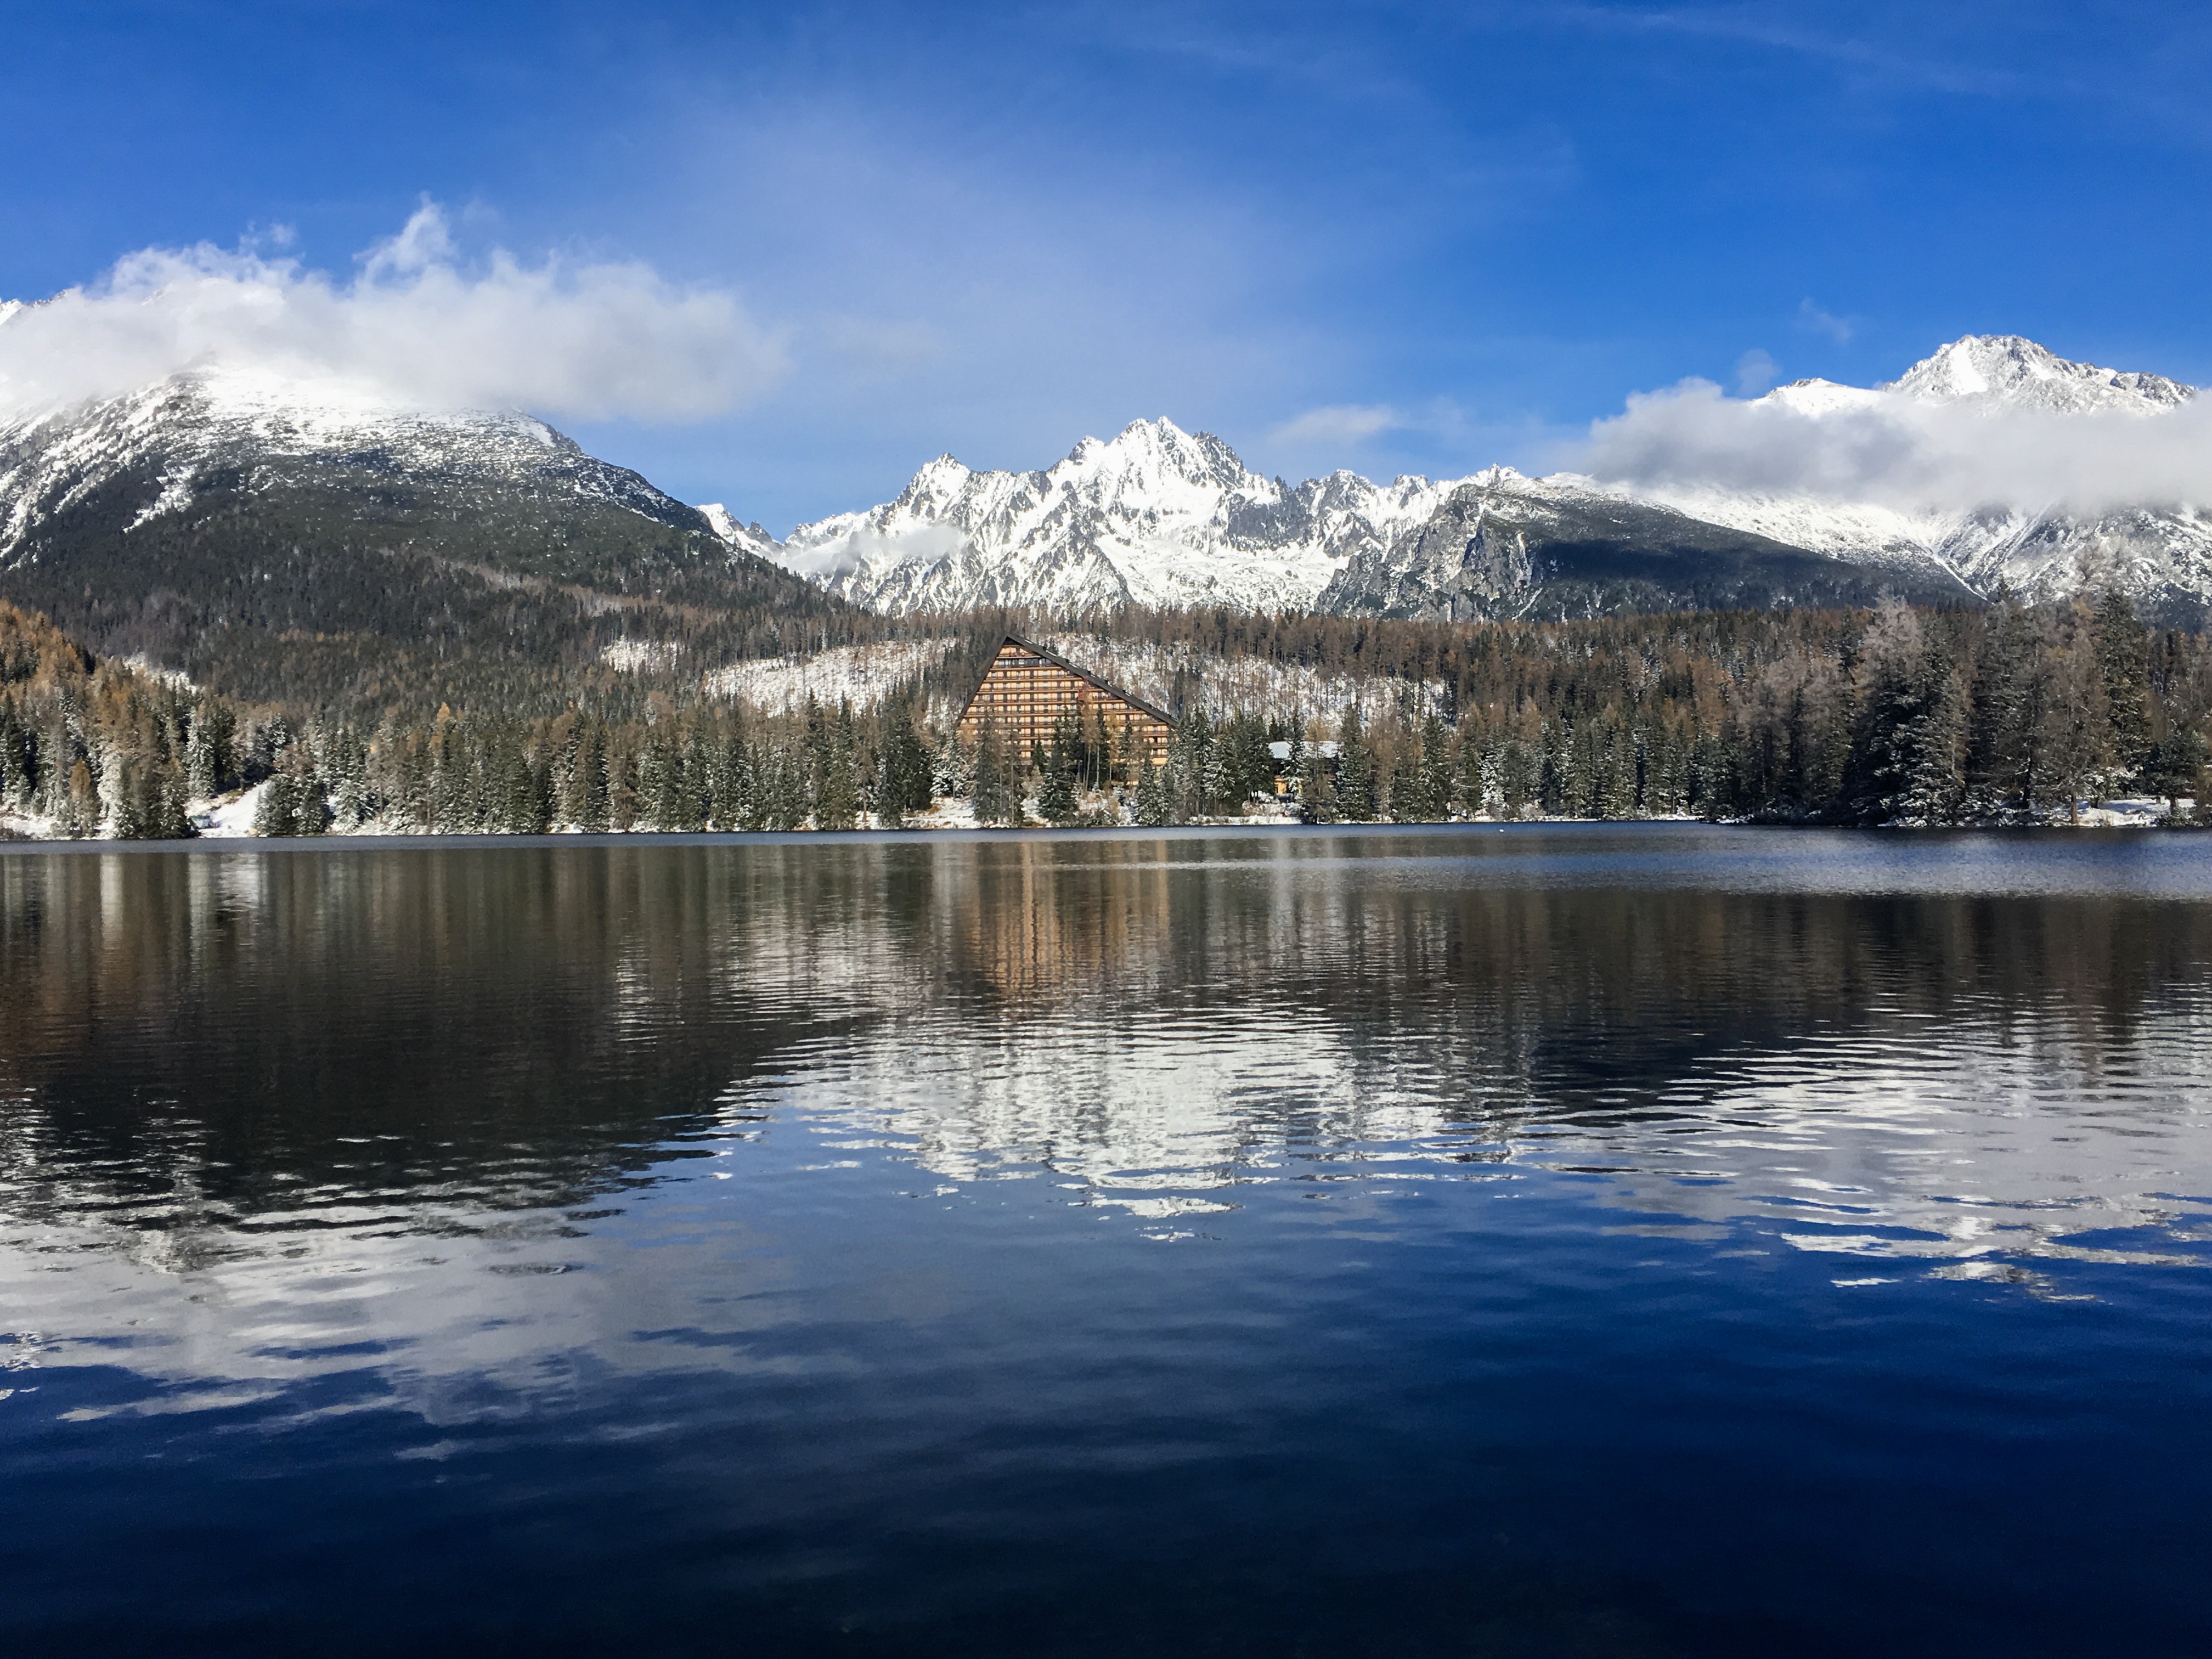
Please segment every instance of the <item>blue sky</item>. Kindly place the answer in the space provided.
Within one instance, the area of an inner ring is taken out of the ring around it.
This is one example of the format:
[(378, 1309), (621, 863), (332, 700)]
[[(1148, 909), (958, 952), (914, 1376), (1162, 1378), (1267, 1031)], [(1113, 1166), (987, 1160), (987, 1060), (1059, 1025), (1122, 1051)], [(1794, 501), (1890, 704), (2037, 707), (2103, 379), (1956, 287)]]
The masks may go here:
[(15, 163), (0, 178), (0, 297), (37, 298), (93, 280), (134, 249), (252, 239), (342, 279), (428, 198), (445, 207), (462, 260), (642, 261), (671, 283), (732, 294), (780, 362), (728, 412), (680, 421), (561, 421), (588, 446), (692, 501), (718, 499), (771, 526), (889, 497), (919, 463), (946, 449), (974, 465), (1046, 465), (1080, 437), (1155, 414), (1223, 434), (1263, 471), (1462, 472), (1496, 459), (1536, 465), (1635, 390), (1771, 373), (1873, 382), (1962, 332), (2024, 332), (2069, 356), (2210, 380), (2212, 10), (2176, 4), (1941, 4), (804, 5), (98, 4), (0, 6), (0, 126)]

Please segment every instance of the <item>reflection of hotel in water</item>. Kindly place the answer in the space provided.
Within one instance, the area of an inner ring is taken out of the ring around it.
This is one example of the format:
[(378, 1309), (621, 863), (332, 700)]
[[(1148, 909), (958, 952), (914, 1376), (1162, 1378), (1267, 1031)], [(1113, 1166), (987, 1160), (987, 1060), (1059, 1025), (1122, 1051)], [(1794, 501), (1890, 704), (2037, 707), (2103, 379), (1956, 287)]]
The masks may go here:
[(1035, 841), (983, 845), (961, 874), (960, 885), (975, 887), (955, 896), (951, 913), (958, 934), (957, 961), (1008, 1003), (1049, 1002), (1068, 994), (1089, 994), (1109, 981), (1118, 986), (1133, 975), (1151, 979), (1163, 971), (1171, 932), (1170, 872), (1166, 866), (1166, 844)]
[(956, 723), (956, 733), (964, 742), (974, 744), (988, 726), (1013, 744), (1017, 755), (1026, 757), (1033, 746), (1049, 746), (1061, 720), (1072, 719), (1078, 734), (1087, 735), (1102, 726), (1115, 758), (1158, 765), (1164, 760), (1173, 730), (1173, 718), (1166, 712), (1113, 686), (1049, 652), (1008, 635)]

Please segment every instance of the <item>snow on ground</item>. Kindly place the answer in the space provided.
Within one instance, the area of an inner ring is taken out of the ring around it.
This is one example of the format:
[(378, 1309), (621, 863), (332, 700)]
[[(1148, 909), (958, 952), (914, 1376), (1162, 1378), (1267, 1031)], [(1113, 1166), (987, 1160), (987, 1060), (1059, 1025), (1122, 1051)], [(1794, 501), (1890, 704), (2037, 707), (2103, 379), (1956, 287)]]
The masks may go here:
[(771, 714), (801, 709), (811, 695), (821, 705), (834, 708), (841, 700), (849, 701), (856, 710), (875, 707), (903, 682), (914, 678), (951, 648), (945, 641), (878, 643), (835, 648), (802, 657), (789, 657), (741, 663), (708, 672), (702, 681), (708, 695), (743, 700)]
[(252, 836), (254, 817), (264, 784), (210, 799), (195, 799), (188, 804), (187, 817), (201, 838), (237, 838)]
[(599, 652), (601, 663), (619, 672), (637, 672), (642, 670), (664, 670), (672, 667), (683, 647), (674, 643), (622, 638), (611, 642)]
[(1036, 642), (1111, 684), (1164, 708), (1171, 706), (1178, 668), (1197, 676), (1197, 701), (1215, 716), (1243, 710), (1264, 715), (1302, 711), (1334, 728), (1346, 710), (1357, 705), (1363, 722), (1370, 724), (1408, 701), (1414, 714), (1441, 705), (1445, 689), (1440, 679), (1419, 684), (1399, 679), (1328, 674), (1304, 666), (1249, 659), (1227, 661), (1203, 655), (1187, 645), (1164, 647), (1151, 642), (1127, 642), (1073, 631), (1048, 636)]

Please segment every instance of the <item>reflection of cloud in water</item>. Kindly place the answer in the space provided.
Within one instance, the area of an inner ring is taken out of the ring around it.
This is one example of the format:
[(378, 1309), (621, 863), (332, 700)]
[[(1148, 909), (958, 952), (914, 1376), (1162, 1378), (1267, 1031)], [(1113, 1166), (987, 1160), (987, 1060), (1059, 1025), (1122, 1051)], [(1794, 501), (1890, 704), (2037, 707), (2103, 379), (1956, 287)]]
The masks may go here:
[(1340, 1034), (1321, 1015), (1274, 1022), (1261, 1037), (1218, 1028), (1154, 1032), (1130, 1043), (1118, 1031), (1078, 1019), (1010, 1029), (985, 1050), (933, 1051), (887, 1034), (823, 1054), (799, 1086), (770, 1097), (784, 1113), (815, 1124), (835, 1149), (890, 1148), (947, 1181), (1053, 1178), (1094, 1202), (1158, 1216), (1220, 1206), (1224, 1188), (1278, 1178), (1327, 1159), (1391, 1155), (1390, 1148), (1449, 1129), (1439, 1103), (1399, 1093), (1373, 1094)]
[[(1380, 864), (1318, 839), (967, 842), (0, 860), (0, 969), (22, 994), (0, 1003), (0, 1306), (9, 1310), (0, 1387), (33, 1387), (41, 1365), (108, 1362), (177, 1385), (164, 1410), (278, 1399), (304, 1379), (372, 1370), (386, 1397), (435, 1423), (501, 1419), (575, 1389), (580, 1371), (756, 1370), (780, 1321), (829, 1318), (819, 1285), (790, 1288), (791, 1258), (749, 1237), (749, 1181), (875, 1182), (823, 1197), (826, 1231), (867, 1219), (888, 1158), (957, 1190), (988, 1181), (1013, 1206), (1092, 1206), (1165, 1237), (1300, 1192), (1380, 1214), (1390, 1193), (1474, 1179), (1590, 1196), (1616, 1231), (1829, 1254), (1844, 1283), (1929, 1273), (2050, 1288), (2037, 1274), (2203, 1262), (2212, 1221), (2212, 1027), (2204, 987), (2212, 906), (2092, 891), (2069, 897), (2064, 870), (2090, 843), (2048, 844), (2003, 879), (2043, 896), (1989, 902), (1905, 890), (1956, 877), (1967, 842), (1850, 842), (1888, 863), (1871, 896), (1713, 890), (1703, 840), (1577, 831), (1491, 837), (1504, 851), (1454, 859), (1447, 836), (1417, 838), (1422, 858)], [(650, 1188), (655, 1249), (625, 1248), (643, 1212), (607, 1215)], [(1784, 837), (1745, 843), (1768, 863), (1820, 843)]]
[(1569, 1096), (1502, 1018), (1486, 1043), (1462, 1021), (1452, 1037), (1474, 1053), (1462, 1067), (1437, 1066), (1431, 1032), (1369, 1030), (1314, 1012), (1273, 1012), (1255, 1031), (1238, 1018), (1192, 1019), (1140, 1033), (1038, 1009), (991, 1044), (945, 1053), (887, 1030), (823, 1049), (799, 1086), (769, 1097), (840, 1150), (888, 1149), (948, 1182), (1049, 1178), (1084, 1201), (1158, 1217), (1235, 1203), (1237, 1188), (1287, 1179), (1457, 1180), (1522, 1167), (1587, 1176), (1607, 1188), (1605, 1205), (1644, 1215), (1651, 1231), (1743, 1227), (1797, 1248), (1921, 1266), (2043, 1260), (2142, 1265), (2212, 1265), (2198, 1249), (2212, 1220), (2212, 1086), (2203, 1075), (2212, 1019), (2186, 1006), (2166, 1008), (2124, 1039), (2085, 1042), (2070, 1009), (1989, 1006), (1931, 1020), (1910, 1007), (1869, 1029), (1814, 1031), (1785, 1048), (1723, 1048), (1642, 1090)]

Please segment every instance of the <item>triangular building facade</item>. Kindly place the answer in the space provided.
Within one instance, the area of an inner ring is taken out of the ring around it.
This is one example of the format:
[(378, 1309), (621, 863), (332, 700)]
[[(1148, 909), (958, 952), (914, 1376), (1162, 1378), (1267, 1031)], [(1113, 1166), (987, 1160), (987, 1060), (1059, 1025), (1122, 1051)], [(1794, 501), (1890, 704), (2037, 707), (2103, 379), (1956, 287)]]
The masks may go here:
[(1078, 733), (1086, 736), (1102, 726), (1115, 756), (1127, 755), (1134, 765), (1159, 765), (1165, 758), (1175, 722), (1166, 712), (1102, 680), (1042, 647), (1008, 635), (960, 715), (954, 729), (962, 740), (974, 744), (989, 725), (1023, 757), (1035, 746), (1049, 747), (1060, 722), (1072, 716)]

